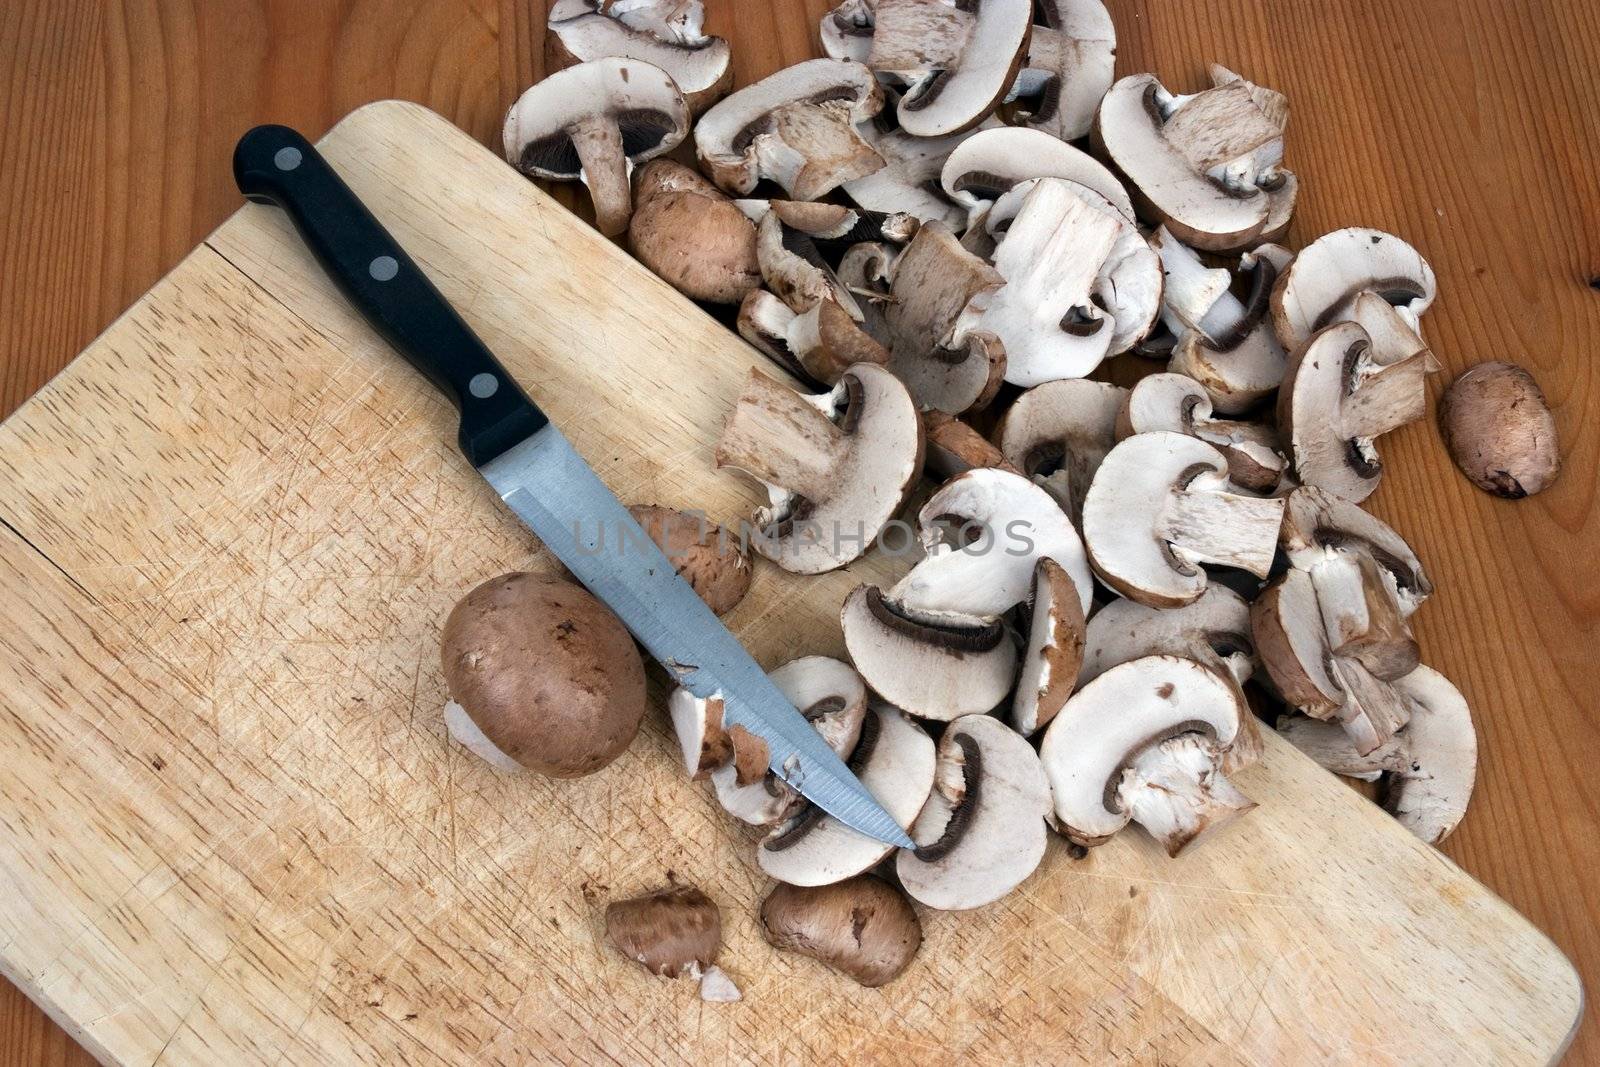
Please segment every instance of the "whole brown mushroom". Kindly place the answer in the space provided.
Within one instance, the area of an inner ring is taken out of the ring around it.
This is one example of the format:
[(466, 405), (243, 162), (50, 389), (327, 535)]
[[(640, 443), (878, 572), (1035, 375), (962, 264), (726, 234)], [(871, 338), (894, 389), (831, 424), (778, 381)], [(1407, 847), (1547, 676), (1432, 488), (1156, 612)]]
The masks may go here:
[(760, 913), (765, 937), (776, 948), (809, 956), (843, 973), (866, 987), (882, 986), (903, 972), (922, 945), (921, 925), (909, 901), (897, 889), (877, 878), (863, 875), (832, 884), (813, 887), (778, 884), (762, 904)]
[(674, 565), (677, 571), (716, 614), (720, 615), (732, 610), (748, 592), (753, 575), (748, 542), (725, 532), (723, 528), (703, 517), (656, 505), (632, 505), (629, 512)]
[(561, 579), (514, 572), (491, 580), (470, 591), (452, 611), (443, 629), (441, 659), (452, 702), (445, 713), (452, 735), (490, 762), (505, 769), (520, 765), (554, 778), (580, 777), (600, 770), (626, 749), (636, 734), (647, 708), (644, 666), (632, 638), (618, 618), (582, 587)]
[(1502, 362), (1486, 362), (1461, 374), (1443, 395), (1438, 414), (1443, 439), (1458, 467), (1475, 485), (1496, 496), (1515, 499), (1538, 493), (1553, 482), (1560, 471), (1560, 455), (1555, 421), (1538, 384), (1525, 368)]
[(659, 159), (646, 164), (635, 177), (634, 212), (628, 227), (629, 241), (635, 256), (649, 269), (690, 298), (715, 303), (738, 304), (746, 294), (760, 286), (762, 279), (756, 251), (757, 227), (726, 194), (690, 168), (671, 160)]

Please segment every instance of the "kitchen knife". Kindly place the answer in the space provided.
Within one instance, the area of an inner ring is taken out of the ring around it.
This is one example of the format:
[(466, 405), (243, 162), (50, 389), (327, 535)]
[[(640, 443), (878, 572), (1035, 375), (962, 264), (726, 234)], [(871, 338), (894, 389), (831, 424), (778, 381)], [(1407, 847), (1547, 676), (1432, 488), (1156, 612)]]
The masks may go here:
[(768, 744), (771, 770), (818, 807), (863, 834), (903, 848), (915, 847), (903, 829), (881, 806), (715, 616), (563, 436), (524, 392), (415, 264), (307, 140), (290, 128), (268, 125), (250, 130), (237, 144), (233, 162), (237, 186), (251, 201), (282, 207), (328, 273), (372, 327), (460, 407), (459, 448), (502, 499), (589, 590), (612, 609), (679, 684), (701, 697), (722, 696), (725, 724), (742, 726)]

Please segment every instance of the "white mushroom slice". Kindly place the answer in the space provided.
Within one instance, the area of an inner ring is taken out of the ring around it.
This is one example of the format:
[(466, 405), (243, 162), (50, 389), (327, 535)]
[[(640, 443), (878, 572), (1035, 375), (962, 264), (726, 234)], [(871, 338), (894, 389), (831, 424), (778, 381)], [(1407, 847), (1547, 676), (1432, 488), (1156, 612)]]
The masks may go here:
[(1004, 347), (994, 335), (976, 328), (981, 316), (1005, 280), (993, 267), (967, 251), (941, 222), (924, 225), (893, 265), (890, 297), (883, 315), (890, 337), (889, 368), (901, 378), (920, 407), (956, 414), (988, 405), (1000, 387), (1007, 365)]
[(1230, 480), (1240, 487), (1257, 493), (1271, 493), (1277, 488), (1286, 471), (1287, 463), (1274, 429), (1268, 425), (1213, 418), (1211, 398), (1198, 382), (1177, 373), (1154, 374), (1140, 380), (1130, 393), (1118, 417), (1117, 438), (1162, 430), (1194, 436), (1221, 449), (1227, 457)]
[[(894, 707), (874, 706), (863, 725), (860, 741), (849, 761), (850, 768), (896, 822), (909, 828), (931, 792), (936, 762), (934, 743), (925, 731)], [(863, 835), (809, 804), (765, 839), (758, 851), (758, 864), (770, 877), (790, 885), (811, 886), (831, 884), (867, 871), (889, 854), (893, 846)]]
[(1311, 572), (1333, 555), (1360, 554), (1372, 558), (1386, 573), (1386, 583), (1392, 589), (1401, 614), (1409, 617), (1434, 590), (1421, 562), (1407, 542), (1393, 528), (1355, 504), (1313, 486), (1301, 486), (1288, 496), (1280, 542), (1292, 567)]
[(1060, 179), (1040, 179), (1029, 191), (994, 256), (994, 265), (1006, 283), (991, 299), (980, 320), (980, 328), (998, 335), (1006, 351), (1006, 380), (1025, 387), (1056, 379), (1082, 377), (1094, 370), (1110, 351), (1117, 324), (1094, 301), (1095, 284), (1117, 241), (1121, 223), (1087, 204)]
[[(952, 479), (929, 498), (919, 513), (919, 532), (926, 555), (889, 593), (890, 599), (914, 613), (941, 613), (958, 617), (994, 618), (1025, 600), (1031, 592), (1036, 562), (1043, 557), (1053, 558), (1068, 572), (1080, 594), (1080, 606), (1087, 612), (1094, 590), (1081, 540), (1066, 514), (1048, 493), (1022, 476), (997, 469), (976, 469)], [(958, 543), (949, 543), (947, 523), (953, 525)]]
[(790, 373), (823, 385), (835, 385), (847, 368), (862, 363), (886, 364), (889, 353), (832, 298), (824, 298), (806, 312), (797, 314), (767, 290), (756, 289), (745, 295), (735, 324), (740, 335)]
[(843, 188), (853, 202), (865, 209), (907, 212), (925, 222), (939, 221), (952, 228), (964, 225), (966, 210), (945, 195), (939, 186), (939, 176), (950, 153), (976, 131), (968, 131), (942, 138), (915, 137), (899, 129), (884, 131), (877, 129), (875, 124), (865, 124), (860, 130), (866, 140), (885, 161), (883, 168), (871, 174), (846, 182)]
[(1256, 195), (1260, 190), (1274, 188), (1278, 183), (1283, 152), (1283, 134), (1288, 120), (1288, 103), (1283, 94), (1252, 83), (1222, 65), (1211, 64), (1210, 72), (1213, 88), (1191, 95), (1171, 98), (1164, 109), (1167, 118), (1162, 132), (1169, 143), (1177, 147), (1200, 173), (1235, 195)]
[(1234, 567), (1265, 578), (1273, 561), (1284, 501), (1228, 493), (1227, 458), (1221, 451), (1199, 439), (1167, 431), (1131, 436), (1117, 445), (1102, 462), (1082, 508), (1084, 542), (1097, 575), (1120, 594), (1154, 607), (1190, 604), (1204, 592), (1208, 578), (1200, 563)]
[(996, 440), (1004, 459), (1051, 492), (1075, 523), (1081, 521), (1082, 501), (1102, 460), (1115, 444), (1116, 419), (1129, 390), (1114, 385), (1082, 379), (1065, 379), (1041, 384), (1021, 394), (1007, 410), (996, 431)]
[[(1209, 394), (1217, 411), (1233, 415), (1255, 406), (1279, 387), (1285, 371), (1286, 354), (1278, 341), (1269, 313), (1271, 292), (1280, 272), (1294, 256), (1276, 245), (1264, 245), (1240, 258), (1241, 271), (1249, 273), (1250, 289), (1243, 301), (1224, 290), (1206, 309), (1190, 330), (1178, 331), (1168, 370), (1195, 378)], [(1190, 258), (1198, 265), (1198, 258), (1168, 234), (1159, 233), (1164, 263)], [(1169, 287), (1174, 275), (1168, 274)]]
[(814, 574), (838, 568), (863, 555), (907, 497), (921, 472), (924, 455), (919, 416), (906, 388), (884, 368), (866, 362), (845, 370), (832, 392), (809, 398), (754, 370), (716, 446), (716, 465), (740, 469), (766, 485), (773, 504), (756, 515), (760, 536), (753, 538), (755, 550), (793, 573)]
[(1303, 483), (1318, 486), (1358, 504), (1376, 490), (1383, 468), (1374, 442), (1377, 437), (1424, 416), (1426, 408), (1426, 375), (1438, 367), (1427, 351), (1388, 366), (1377, 362), (1369, 334), (1356, 322), (1341, 321), (1320, 330), (1291, 355), (1278, 400), (1278, 425), (1292, 451), (1296, 473)]
[(1411, 768), (1407, 731), (1401, 731), (1378, 748), (1367, 754), (1359, 752), (1349, 734), (1337, 723), (1296, 714), (1282, 717), (1277, 725), (1277, 733), (1321, 766), (1334, 773), (1367, 781), (1378, 781), (1386, 772), (1401, 772)]
[(1272, 311), (1278, 337), (1284, 348), (1291, 350), (1304, 344), (1314, 333), (1335, 322), (1354, 320), (1355, 300), (1364, 291), (1374, 292), (1395, 308), (1414, 332), (1436, 294), (1436, 281), (1432, 269), (1415, 248), (1399, 238), (1379, 230), (1353, 227), (1327, 233), (1304, 248), (1281, 274), (1272, 293)]
[(1030, 736), (1054, 719), (1076, 685), (1084, 655), (1085, 635), (1084, 612), (1070, 575), (1054, 560), (1045, 556), (1036, 566), (1024, 657), (1010, 711), (1010, 722), (1022, 736)]
[(856, 302), (818, 252), (808, 235), (785, 227), (779, 212), (767, 210), (759, 220), (756, 247), (758, 262), (769, 289), (797, 314), (807, 311), (824, 299), (834, 299), (853, 318), (860, 319), (860, 311)]
[(873, 31), (866, 66), (908, 83), (897, 108), (899, 126), (914, 137), (940, 137), (969, 128), (986, 118), (1004, 97), (1022, 61), (1031, 26), (1032, 0), (985, 0), (981, 3), (968, 3), (963, 0), (876, 0), (873, 6)]
[(892, 266), (899, 253), (886, 242), (868, 241), (851, 245), (840, 258), (835, 275), (855, 299), (862, 315), (861, 328), (882, 345), (891, 339), (887, 321), (886, 310), (890, 297)]
[(762, 177), (776, 181), (793, 200), (815, 200), (845, 182), (876, 171), (885, 162), (862, 138), (855, 128), (882, 109), (883, 95), (870, 71), (860, 64), (819, 58), (793, 65), (730, 95), (708, 110), (695, 128), (695, 145), (701, 165), (718, 185), (739, 195), (748, 194)]
[(668, 700), (669, 717), (680, 745), (686, 769), (693, 780), (709, 776), (714, 770), (727, 764), (733, 757), (732, 745), (723, 725), (724, 702), (720, 695), (702, 698), (681, 687), (674, 690)]
[(934, 788), (910, 831), (919, 848), (899, 851), (895, 867), (903, 887), (914, 900), (940, 910), (961, 910), (979, 907), (1004, 897), (1034, 872), (1044, 856), (1047, 836), (1046, 819), (1052, 808), (1050, 785), (1032, 745), (992, 717), (973, 714), (953, 721), (939, 740)]
[(604, 12), (587, 3), (567, 6), (575, 9), (561, 17), (553, 10), (547, 26), (561, 50), (576, 63), (608, 57), (620, 57), (644, 61), (664, 70), (674, 79), (693, 112), (699, 113), (727, 91), (733, 82), (728, 41), (700, 34), (700, 3), (681, 5), (697, 9), (692, 21), (680, 23), (670, 29), (665, 24), (638, 26), (638, 18), (627, 18), (628, 11), (614, 2)]
[(1216, 766), (1223, 752), (1233, 741), (1246, 710), (1238, 687), (1224, 675), (1193, 661), (1171, 656), (1149, 656), (1115, 666), (1079, 690), (1047, 729), (1039, 754), (1053, 792), (1055, 825), (1072, 841), (1086, 847), (1101, 844), (1133, 820), (1146, 824), (1173, 856), (1198, 833), (1246, 809), (1250, 802), (1234, 789)]
[(1310, 572), (1329, 645), (1334, 656), (1354, 659), (1379, 679), (1392, 680), (1412, 671), (1419, 663), (1419, 650), (1400, 607), (1398, 593), (1387, 575), (1367, 553), (1333, 553)]
[(1134, 215), (1133, 205), (1119, 180), (1105, 166), (1086, 153), (1042, 131), (1025, 128), (1000, 128), (977, 131), (950, 152), (940, 176), (940, 184), (946, 195), (966, 209), (969, 228), (979, 220), (992, 202), (1023, 180), (1048, 177), (1062, 178), (1086, 186), (1101, 194), (1127, 216)]
[(1477, 743), (1469, 707), (1459, 691), (1442, 674), (1426, 666), (1421, 666), (1394, 684), (1412, 703), (1412, 716), (1406, 730), (1411, 766), (1387, 778), (1383, 804), (1404, 826), (1427, 843), (1437, 844), (1451, 833), (1462, 819), (1474, 788), (1477, 762)]
[(840, 614), (845, 643), (853, 662), (870, 687), (886, 700), (920, 718), (945, 722), (964, 715), (986, 713), (998, 705), (1010, 691), (1017, 672), (1017, 650), (1002, 622), (968, 619), (961, 621), (917, 615), (885, 599), (876, 587), (860, 586), (847, 597)]
[(505, 158), (527, 176), (559, 181), (582, 181), (588, 188), (595, 207), (597, 228), (609, 236), (625, 231), (631, 214), (630, 174), (632, 166), (669, 151), (683, 140), (689, 131), (690, 117), (685, 99), (670, 76), (658, 67), (633, 59), (605, 58), (557, 71), (524, 92), (508, 111), (503, 128)]
[(819, 35), (824, 52), (833, 59), (865, 63), (871, 50), (874, 21), (874, 0), (844, 0), (822, 17), (819, 27)]
[[(694, 43), (704, 39), (703, 27), (704, 11), (701, 0), (610, 0), (606, 5), (608, 13), (633, 29), (649, 33), (662, 40), (673, 40), (682, 43)], [(577, 0), (588, 6), (594, 6), (594, 0)], [(557, 0), (556, 9), (572, 0)]]
[(1113, 82), (1116, 41), (1115, 27), (1102, 0), (1043, 0), (1035, 5), (1039, 24), (1034, 25), (1023, 67), (1007, 98), (1014, 102), (1013, 120), (1066, 141), (1077, 140), (1090, 132), (1099, 103)]

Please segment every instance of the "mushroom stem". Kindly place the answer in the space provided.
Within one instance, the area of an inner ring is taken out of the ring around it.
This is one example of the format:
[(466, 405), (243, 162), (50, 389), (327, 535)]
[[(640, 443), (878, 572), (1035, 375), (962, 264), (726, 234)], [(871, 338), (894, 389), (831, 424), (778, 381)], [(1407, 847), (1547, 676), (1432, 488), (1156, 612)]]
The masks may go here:
[(1357, 660), (1342, 656), (1333, 656), (1332, 672), (1347, 697), (1336, 715), (1354, 742), (1359, 753), (1365, 755), (1375, 752), (1409, 721), (1411, 714), (1410, 700), (1388, 683), (1376, 677)]
[[(843, 183), (874, 173), (884, 166), (883, 158), (861, 139), (851, 121), (852, 105), (848, 100), (801, 104), (778, 109), (773, 116), (777, 137), (763, 147), (773, 156), (772, 169), (780, 174), (787, 170), (792, 176), (781, 183), (793, 199), (803, 201), (815, 200)], [(805, 145), (803, 154), (790, 146)]]
[(1172, 494), (1156, 534), (1171, 545), (1175, 553), (1189, 563), (1209, 563), (1242, 569), (1263, 578), (1268, 575), (1276, 552), (1276, 542), (1284, 505), (1282, 498), (1262, 498), (1218, 492), (1180, 490)]
[(821, 410), (792, 389), (754, 370), (731, 415), (716, 449), (717, 467), (736, 467), (773, 486), (777, 486), (810, 500), (823, 499), (834, 490), (833, 478), (847, 448), (846, 435)]
[(1426, 376), (1430, 370), (1430, 358), (1424, 353), (1391, 365), (1365, 371), (1358, 368), (1354, 390), (1343, 405), (1342, 428), (1347, 439), (1369, 440), (1423, 417), (1426, 410)]
[(1279, 721), (1278, 733), (1315, 762), (1331, 772), (1350, 777), (1375, 780), (1385, 772), (1405, 772), (1410, 770), (1412, 763), (1405, 734), (1396, 735), (1379, 747), (1366, 754), (1358, 752), (1348, 732), (1339, 725), (1306, 716), (1294, 715)]
[(1175, 856), (1200, 833), (1255, 808), (1256, 803), (1242, 793), (1217, 769), (1215, 749), (1209, 740), (1197, 733), (1186, 733), (1147, 748), (1132, 761), (1119, 788), (1118, 797), (1125, 810), (1164, 846), (1169, 856)]
[(570, 128), (569, 135), (580, 160), (582, 179), (589, 189), (596, 214), (596, 227), (607, 236), (614, 236), (626, 230), (632, 212), (628, 161), (624, 149), (620, 128), (614, 119), (598, 116), (588, 118)]

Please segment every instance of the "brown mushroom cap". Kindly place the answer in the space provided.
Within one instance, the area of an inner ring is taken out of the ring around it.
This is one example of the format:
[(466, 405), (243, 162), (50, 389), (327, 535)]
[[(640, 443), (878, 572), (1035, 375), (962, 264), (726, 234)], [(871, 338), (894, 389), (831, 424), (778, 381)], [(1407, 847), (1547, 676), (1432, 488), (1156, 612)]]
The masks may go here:
[(719, 908), (703, 892), (691, 886), (672, 886), (640, 897), (608, 904), (605, 915), (607, 939), (620, 952), (654, 974), (665, 977), (699, 977), (714, 963), (720, 950), (721, 922)]
[(717, 615), (732, 611), (748, 592), (753, 574), (748, 545), (705, 518), (656, 505), (632, 505), (629, 512), (673, 564), (676, 570)]
[(1536, 381), (1524, 368), (1503, 362), (1487, 362), (1469, 369), (1454, 381), (1440, 401), (1438, 417), (1445, 444), (1459, 468), (1479, 489), (1512, 500), (1539, 492), (1556, 480), (1561, 463), (1555, 420)]
[(443, 629), (441, 659), (450, 694), (485, 737), (508, 758), (550, 777), (569, 778), (591, 774), (614, 760), (633, 741), (647, 708), (644, 666), (632, 638), (618, 618), (582, 587), (563, 580), (523, 572), (496, 577), (469, 592), (451, 613)]
[(762, 283), (756, 251), (756, 226), (726, 195), (690, 168), (669, 159), (656, 159), (645, 165), (635, 177), (635, 209), (628, 228), (630, 245), (635, 255), (654, 273), (691, 298), (716, 303), (736, 303)]
[(805, 888), (779, 883), (760, 906), (764, 937), (778, 950), (795, 952), (816, 959), (868, 987), (882, 986), (903, 972), (921, 946), (922, 936), (919, 920), (908, 900), (888, 883), (865, 875), (829, 885)]

